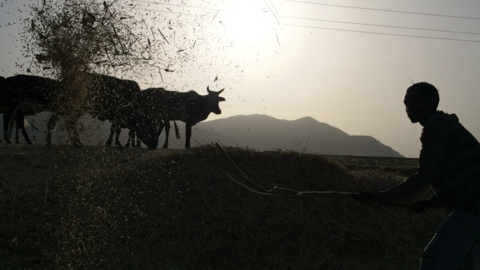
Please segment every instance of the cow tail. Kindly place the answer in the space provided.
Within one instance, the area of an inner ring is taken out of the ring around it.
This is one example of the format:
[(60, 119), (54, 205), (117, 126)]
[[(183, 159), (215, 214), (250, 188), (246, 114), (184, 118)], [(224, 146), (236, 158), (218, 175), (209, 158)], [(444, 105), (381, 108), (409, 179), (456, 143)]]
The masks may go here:
[(174, 127), (177, 140), (178, 139), (180, 139), (180, 134), (179, 129), (175, 121), (174, 122)]

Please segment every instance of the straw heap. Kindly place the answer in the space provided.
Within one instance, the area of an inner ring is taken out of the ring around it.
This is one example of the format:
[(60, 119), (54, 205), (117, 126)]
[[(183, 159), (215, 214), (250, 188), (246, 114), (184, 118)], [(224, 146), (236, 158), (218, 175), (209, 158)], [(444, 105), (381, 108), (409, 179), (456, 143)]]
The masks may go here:
[[(262, 152), (224, 146), (223, 151), (212, 144), (188, 150), (160, 150), (149, 152), (137, 149), (117, 150), (93, 150), (88, 148), (69, 153), (62, 170), (48, 169), (54, 164), (43, 157), (32, 166), (51, 172), (51, 176), (22, 184), (21, 172), (6, 171), (0, 198), (0, 268), (5, 269), (227, 269), (416, 269), (423, 249), (433, 235), (445, 214), (439, 210), (416, 215), (404, 209), (378, 204), (361, 204), (348, 197), (339, 195), (295, 196), (293, 192), (275, 189), (271, 192), (273, 196), (263, 195), (251, 190), (266, 193), (275, 186), (301, 191), (310, 190), (373, 191), (393, 185), (402, 180), (398, 173), (405, 171), (404, 163), (396, 173), (394, 163), (384, 170), (376, 170), (372, 160), (366, 159), (370, 167), (346, 170), (345, 162), (349, 157), (337, 158), (283, 151)], [(49, 157), (59, 154), (60, 150), (48, 150)]]

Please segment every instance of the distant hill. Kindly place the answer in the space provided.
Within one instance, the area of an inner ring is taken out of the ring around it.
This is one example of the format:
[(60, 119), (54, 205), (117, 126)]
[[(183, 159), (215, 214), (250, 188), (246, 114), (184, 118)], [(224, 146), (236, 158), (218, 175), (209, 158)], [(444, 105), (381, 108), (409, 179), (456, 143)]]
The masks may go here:
[(253, 149), (266, 150), (282, 149), (327, 155), (343, 155), (389, 157), (404, 157), (390, 147), (383, 144), (371, 136), (352, 136), (335, 127), (329, 125), (318, 121), (310, 117), (305, 117), (291, 121), (278, 119), (265, 115), (240, 115), (227, 118), (200, 123), (195, 126), (192, 137), (192, 145), (218, 141), (225, 145), (244, 147), (248, 147)]
[[(199, 123), (193, 127), (191, 143), (195, 146), (218, 141), (223, 145), (242, 147), (261, 150), (273, 150), (280, 149), (327, 155), (343, 155), (389, 157), (403, 157), (399, 153), (370, 136), (352, 136), (335, 127), (318, 121), (310, 117), (304, 117), (293, 121), (277, 119), (266, 115), (240, 115), (227, 118)], [(89, 123), (81, 142), (90, 145), (99, 145), (104, 143), (108, 137), (110, 126), (109, 122), (102, 123), (97, 120), (85, 117), (85, 122)], [(43, 142), (45, 138), (46, 121), (48, 120), (48, 114), (44, 113), (32, 118), (28, 118), (40, 131), (35, 131), (31, 128), (27, 129), (29, 133), (35, 135), (38, 142)], [(181, 135), (181, 140), (175, 138), (172, 124), (170, 135), (170, 148), (184, 148), (185, 126), (183, 122), (177, 121)], [(53, 143), (66, 142), (66, 133), (57, 131), (53, 138)], [(121, 137), (122, 143), (126, 142), (128, 133), (124, 130)], [(164, 134), (162, 131), (159, 147), (163, 146)]]

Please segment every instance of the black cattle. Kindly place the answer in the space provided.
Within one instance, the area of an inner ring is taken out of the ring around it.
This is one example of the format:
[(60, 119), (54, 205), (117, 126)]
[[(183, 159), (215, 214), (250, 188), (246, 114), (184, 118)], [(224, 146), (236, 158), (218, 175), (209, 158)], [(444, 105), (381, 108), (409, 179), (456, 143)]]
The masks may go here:
[(17, 75), (3, 79), (2, 78), (0, 85), (0, 113), (4, 113), (3, 117), (4, 123), (4, 137), (7, 143), (10, 143), (9, 123), (15, 121), (17, 127), (22, 133), (27, 143), (32, 143), (31, 142), (24, 128), (24, 116), (35, 114), (44, 110), (51, 110), (55, 111), (54, 98), (58, 95), (58, 91), (60, 86), (58, 82), (54, 80), (37, 76), (25, 75)]
[(30, 123), (23, 117), (37, 114), (44, 111), (46, 109), (39, 104), (29, 101), (25, 101), (15, 109), (20, 111), (19, 113), (15, 113), (15, 119), (4, 119), (4, 124), (8, 126), (8, 135), (5, 135), (7, 143), (10, 143), (11, 133), (14, 123), (16, 128), (15, 141), (17, 144), (20, 143), (19, 136), (20, 132), (22, 134), (25, 140), (29, 144), (33, 144), (28, 135), (25, 129), (25, 123), (26, 123), (35, 129), (38, 130), (34, 125)]
[(157, 121), (144, 107), (137, 103), (140, 93), (140, 89), (138, 85), (135, 81), (119, 79), (111, 76), (91, 74), (90, 78), (91, 80), (89, 90), (91, 94), (90, 103), (94, 104), (91, 109), (93, 117), (98, 117), (99, 120), (109, 120), (112, 124), (110, 135), (107, 141), (107, 145), (111, 144), (114, 133), (115, 135), (115, 144), (120, 147), (119, 136), (121, 128), (127, 128), (136, 133), (142, 142), (150, 149), (156, 149), (158, 144), (158, 126)]
[(166, 138), (163, 148), (168, 148), (169, 121), (174, 120), (179, 120), (186, 123), (186, 135), (185, 148), (190, 148), (191, 128), (197, 123), (206, 119), (210, 113), (220, 114), (219, 102), (226, 100), (224, 98), (219, 96), (224, 90), (216, 91), (210, 91), (209, 87), (207, 87), (208, 95), (202, 96), (194, 91), (184, 92), (168, 91), (162, 88), (151, 88), (144, 90), (141, 92), (139, 104), (151, 111), (156, 119), (163, 120), (165, 126)]
[(109, 76), (103, 75), (91, 75), (90, 77), (92, 81), (90, 83), (89, 90), (93, 95), (91, 96), (93, 104), (95, 104), (92, 109), (92, 116), (95, 117), (102, 121), (108, 120), (112, 123), (109, 137), (106, 142), (106, 146), (111, 146), (114, 136), (115, 138), (115, 146), (121, 146), (119, 139), (121, 128), (125, 128), (129, 125), (125, 121), (121, 121), (124, 115), (132, 114), (132, 110), (136, 110), (136, 105), (134, 104), (140, 92), (140, 88), (136, 82), (129, 80), (124, 80)]
[[(51, 133), (55, 126), (58, 117), (63, 115), (61, 108), (63, 98), (65, 94), (65, 85), (61, 82), (51, 79), (38, 76), (20, 74), (6, 78), (1, 96), (1, 107), (6, 110), (4, 114), (4, 126), (5, 138), (9, 143), (10, 133), (8, 130), (8, 123), (10, 123), (10, 130), (14, 121), (21, 130), (27, 142), (32, 143), (24, 128), (24, 116), (34, 114), (42, 111), (38, 108), (51, 112), (52, 114), (47, 125), (47, 136), (46, 141), (47, 145), (51, 145)], [(81, 145), (75, 125), (67, 125), (68, 131), (73, 145), (81, 146)], [(75, 123), (81, 115), (81, 112), (77, 112), (76, 119), (70, 120)]]

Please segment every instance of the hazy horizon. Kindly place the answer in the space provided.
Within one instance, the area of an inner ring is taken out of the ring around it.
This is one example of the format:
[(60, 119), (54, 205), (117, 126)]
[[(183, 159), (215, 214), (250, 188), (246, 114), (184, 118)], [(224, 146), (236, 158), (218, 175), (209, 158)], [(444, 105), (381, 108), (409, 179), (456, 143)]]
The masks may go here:
[[(371, 0), (353, 1), (248, 0), (244, 1), (226, 0), (201, 1), (197, 0), (143, 1), (123, 1), (135, 4), (137, 12), (154, 14), (163, 20), (156, 27), (165, 30), (167, 37), (173, 39), (169, 47), (174, 53), (183, 48), (196, 57), (194, 61), (187, 62), (165, 61), (164, 65), (175, 72), (159, 74), (149, 70), (135, 78), (143, 89), (152, 86), (181, 91), (194, 90), (205, 95), (207, 86), (214, 90), (226, 88), (222, 95), (227, 101), (221, 103), (222, 115), (211, 115), (206, 121), (237, 115), (264, 114), (280, 119), (293, 120), (308, 116), (342, 130), (350, 135), (369, 135), (391, 147), (406, 157), (419, 157), (421, 126), (410, 122), (406, 115), (403, 100), (405, 91), (412, 83), (426, 81), (435, 85), (440, 93), (439, 110), (457, 114), (461, 122), (475, 137), (480, 138), (480, 122), (476, 119), (480, 112), (480, 92), (476, 89), (480, 83), (480, 77), (476, 74), (480, 56), (478, 48), (480, 41), (480, 2), (476, 1), (375, 1)], [(28, 16), (27, 2), (19, 4), (12, 0), (6, 0), (0, 4), (0, 42), (2, 57), (0, 64), (1, 76), (6, 77), (27, 72), (14, 63), (26, 63), (21, 53), (18, 33), (22, 23), (20, 19)], [(189, 17), (197, 14), (212, 14), (201, 26), (189, 25)], [(181, 20), (184, 26), (168, 30), (168, 20)], [(199, 40), (195, 48), (182, 42), (186, 37)]]

